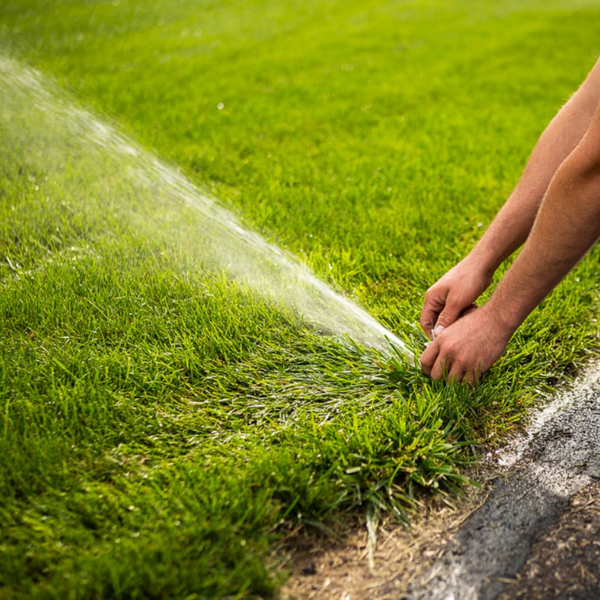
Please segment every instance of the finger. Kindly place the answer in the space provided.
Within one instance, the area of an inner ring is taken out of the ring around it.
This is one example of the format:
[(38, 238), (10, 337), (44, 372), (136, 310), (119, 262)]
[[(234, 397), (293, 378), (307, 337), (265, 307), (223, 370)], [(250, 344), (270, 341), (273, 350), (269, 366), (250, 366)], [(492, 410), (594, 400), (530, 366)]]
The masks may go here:
[(469, 378), (468, 383), (472, 385), (478, 384), (480, 380), (483, 373), (483, 371), (481, 367), (481, 363), (479, 363), (476, 368), (473, 369), (468, 371)]
[(446, 380), (449, 371), (451, 367), (447, 359), (439, 355), (438, 355), (437, 359), (430, 372), (430, 377), (435, 380), (441, 381), (442, 380)]
[(439, 313), (434, 311), (425, 311), (424, 309), (420, 320), (420, 324), (422, 329), (430, 340), (434, 339), (433, 331), (439, 315)]
[(465, 308), (470, 308), (470, 306), (465, 307), (464, 303), (459, 301), (452, 296), (449, 296), (443, 309), (440, 313), (435, 324), (434, 333), (436, 336), (441, 334), (444, 329), (448, 327), (457, 320)]
[(429, 343), (425, 351), (421, 355), (419, 359), (419, 364), (422, 370), (426, 375), (430, 375), (433, 366), (435, 362), (439, 352), (439, 345), (434, 342), (433, 343)]
[(478, 374), (476, 370), (472, 370), (468, 369), (463, 380), (464, 383), (466, 383), (470, 385), (474, 385), (478, 383), (479, 379), (479, 378)]
[(451, 370), (449, 371), (447, 379), (448, 383), (454, 384), (458, 384), (467, 380), (468, 375), (468, 371), (465, 371), (460, 363), (454, 363)]
[(444, 308), (447, 294), (446, 290), (440, 291), (433, 288), (430, 288), (425, 295), (424, 305), (421, 313), (420, 322), (422, 329), (430, 339), (432, 338), (431, 331), (434, 327), (440, 314)]
[(439, 313), (431, 312), (423, 312), (420, 320), (420, 324), (422, 329), (430, 340), (434, 340), (433, 330), (438, 317)]

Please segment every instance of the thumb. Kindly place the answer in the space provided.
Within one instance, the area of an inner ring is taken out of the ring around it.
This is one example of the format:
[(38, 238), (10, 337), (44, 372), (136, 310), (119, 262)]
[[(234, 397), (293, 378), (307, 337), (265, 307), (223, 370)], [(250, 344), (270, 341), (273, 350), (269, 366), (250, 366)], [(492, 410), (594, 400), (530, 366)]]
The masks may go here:
[(434, 332), (437, 337), (443, 330), (451, 325), (458, 319), (464, 307), (463, 305), (455, 301), (449, 300), (443, 310), (439, 315), (435, 325)]

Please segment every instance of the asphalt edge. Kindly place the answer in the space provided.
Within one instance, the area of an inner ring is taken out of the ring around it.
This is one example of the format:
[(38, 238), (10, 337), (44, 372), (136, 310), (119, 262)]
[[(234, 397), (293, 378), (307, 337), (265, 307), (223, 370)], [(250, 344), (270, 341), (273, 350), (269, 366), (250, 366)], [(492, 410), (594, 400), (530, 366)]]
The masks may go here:
[(442, 556), (420, 578), (409, 586), (407, 597), (413, 600), (490, 600), (497, 597), (504, 588), (507, 579), (513, 577), (525, 562), (535, 536), (556, 521), (572, 496), (584, 489), (593, 479), (600, 478), (600, 361), (591, 364), (566, 388), (558, 392), (552, 400), (530, 413), (529, 424), (524, 433), (505, 447), (487, 457), (488, 465), (500, 473), (493, 483), (486, 502), (469, 517), (461, 529), (450, 539)]

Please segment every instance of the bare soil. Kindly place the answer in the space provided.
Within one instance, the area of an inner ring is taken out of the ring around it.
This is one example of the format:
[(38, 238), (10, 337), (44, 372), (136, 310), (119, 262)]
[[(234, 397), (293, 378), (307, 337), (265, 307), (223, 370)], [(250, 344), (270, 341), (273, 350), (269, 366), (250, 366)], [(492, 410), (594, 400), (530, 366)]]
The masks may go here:
[(412, 514), (410, 527), (390, 518), (383, 521), (378, 530), (376, 547), (369, 561), (368, 533), (365, 526), (358, 521), (352, 531), (338, 539), (317, 537), (313, 535), (296, 537), (290, 550), (287, 567), (292, 573), (282, 591), (281, 600), (332, 600), (391, 599), (398, 600), (404, 597), (409, 583), (422, 575), (433, 562), (441, 556), (447, 541), (484, 500), (485, 489), (472, 486), (467, 489), (464, 497), (449, 499), (436, 498), (430, 500)]

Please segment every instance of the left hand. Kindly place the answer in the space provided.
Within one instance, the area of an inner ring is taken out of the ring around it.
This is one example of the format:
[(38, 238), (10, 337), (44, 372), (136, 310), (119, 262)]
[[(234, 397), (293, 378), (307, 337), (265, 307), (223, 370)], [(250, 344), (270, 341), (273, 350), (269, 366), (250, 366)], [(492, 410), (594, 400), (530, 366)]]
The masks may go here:
[(481, 375), (490, 368), (503, 352), (513, 333), (493, 312), (488, 304), (480, 308), (471, 310), (461, 318), (443, 331), (433, 342), (429, 343), (419, 360), (422, 370), (433, 379), (439, 380), (443, 379), (451, 383), (463, 382), (472, 384), (478, 382)]
[(474, 304), (477, 299), (491, 283), (493, 272), (486, 270), (481, 261), (469, 254), (427, 290), (420, 320), (422, 328), (430, 340), (435, 333), (436, 336), (464, 315)]

